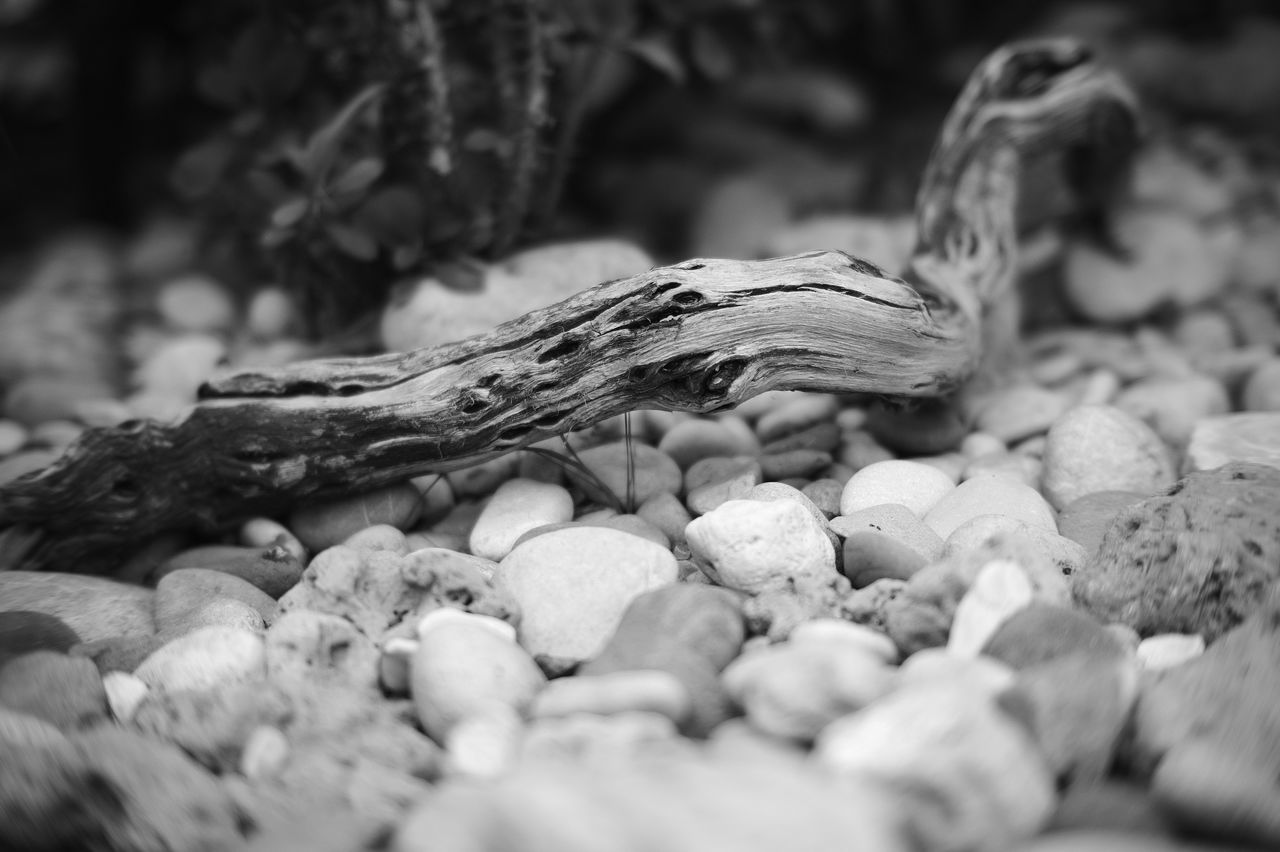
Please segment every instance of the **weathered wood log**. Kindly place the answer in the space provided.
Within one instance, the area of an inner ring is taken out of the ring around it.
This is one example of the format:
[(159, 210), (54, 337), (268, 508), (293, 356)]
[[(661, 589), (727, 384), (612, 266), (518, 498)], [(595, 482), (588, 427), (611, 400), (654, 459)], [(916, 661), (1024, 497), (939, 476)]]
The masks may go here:
[(459, 343), (402, 354), (306, 362), (279, 369), (219, 376), (202, 388), (202, 400), (185, 420), (172, 426), (140, 421), (86, 432), (53, 466), (0, 488), (0, 524), (31, 542), (20, 567), (91, 571), (126, 546), (172, 529), (214, 530), (247, 516), (279, 513), (298, 501), (347, 494), (425, 473), (470, 465), (635, 408), (705, 412), (729, 407), (769, 388), (872, 393), (890, 397), (939, 397), (954, 393), (1011, 334), (1018, 156), (1069, 151), (1070, 185), (1085, 194), (1116, 184), (1135, 140), (1135, 110), (1125, 87), (1071, 42), (1053, 41), (1005, 48), (978, 69), (945, 125), (922, 185), (918, 204), (919, 246), (901, 279), (838, 251), (759, 261), (693, 260), (608, 283)]

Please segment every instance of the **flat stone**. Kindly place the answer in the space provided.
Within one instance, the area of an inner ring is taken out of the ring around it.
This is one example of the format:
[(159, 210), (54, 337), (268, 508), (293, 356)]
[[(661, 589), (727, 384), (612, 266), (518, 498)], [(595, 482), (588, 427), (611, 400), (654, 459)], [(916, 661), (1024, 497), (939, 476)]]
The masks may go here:
[(487, 616), (478, 616), (450, 610), (439, 610), (427, 615), (418, 624), (419, 647), (411, 666), (411, 690), (418, 716), (424, 730), (438, 742), (444, 742), (452, 728), (469, 717), (487, 712), (487, 705), (494, 703), (504, 704), (522, 715), (547, 682), (546, 678), (529, 653), (516, 642), (515, 630), (505, 623)]
[(1099, 491), (1122, 490), (1152, 493), (1171, 487), (1175, 479), (1174, 464), (1169, 448), (1152, 429), (1140, 420), (1116, 407), (1104, 405), (1077, 406), (1059, 418), (1049, 430), (1044, 456), (1043, 492), (1055, 508), (1061, 508), (1083, 495)]
[(538, 536), (515, 548), (500, 564), (494, 579), (498, 590), (510, 596), (522, 613), (519, 628), (521, 644), (535, 657), (577, 663), (600, 652), (618, 625), (628, 605), (641, 593), (677, 581), (678, 571), (675, 559), (667, 549), (627, 533), (603, 528), (573, 527)]
[(760, 451), (760, 443), (744, 422), (738, 421), (743, 428), (734, 428), (720, 420), (693, 418), (677, 423), (662, 436), (657, 448), (675, 461), (682, 469), (686, 469), (699, 459), (718, 456), (754, 455)]
[(1280, 502), (1280, 469), (1250, 463), (1234, 463), (1214, 470), (1188, 474), (1166, 495), (1149, 498), (1122, 511), (1113, 522), (1094, 557), (1071, 578), (1074, 598), (1102, 620), (1125, 623), (1143, 636), (1169, 632), (1202, 634), (1209, 643), (1254, 612), (1267, 589), (1280, 577), (1280, 519), (1274, 509)]
[(1088, 656), (1117, 657), (1127, 654), (1127, 648), (1115, 635), (1087, 613), (1067, 606), (1040, 601), (1032, 601), (1003, 621), (981, 650), (983, 655), (1000, 661), (1014, 669), (1021, 670), (1063, 656)]
[(850, 534), (843, 541), (842, 572), (850, 581), (855, 589), (863, 588), (880, 579), (907, 580), (928, 564), (927, 560), (917, 552), (888, 534), (869, 530)]
[(59, 618), (87, 643), (122, 635), (150, 635), (156, 631), (152, 613), (153, 590), (92, 576), (52, 572), (0, 571), (0, 611), (32, 611)]
[(1233, 462), (1248, 462), (1280, 468), (1280, 412), (1246, 412), (1202, 419), (1195, 424), (1186, 451), (1185, 468), (1189, 471), (1211, 470)]
[(32, 715), (67, 731), (85, 728), (106, 720), (108, 712), (107, 697), (97, 668), (88, 660), (42, 649), (11, 659), (0, 668), (0, 704), (14, 711)]
[(1175, 667), (1198, 657), (1203, 653), (1206, 647), (1204, 639), (1197, 634), (1161, 634), (1143, 639), (1138, 646), (1136, 652), (1139, 661), (1146, 671), (1158, 671)]
[(1149, 495), (1133, 491), (1100, 491), (1080, 496), (1063, 507), (1057, 519), (1059, 533), (1081, 545), (1089, 558), (1095, 554), (1108, 527), (1121, 511), (1141, 501)]
[(800, 579), (835, 575), (835, 551), (824, 527), (804, 505), (790, 500), (771, 501), (735, 500), (723, 504), (712, 511), (690, 522), (685, 532), (691, 549), (703, 569), (722, 585), (753, 593)]
[(991, 514), (1004, 515), (1056, 534), (1057, 528), (1054, 511), (1036, 490), (1024, 484), (1002, 476), (986, 476), (966, 480), (940, 499), (924, 517), (924, 521), (944, 541), (961, 525), (978, 516)]
[[(633, 480), (632, 493), (637, 507), (660, 493), (678, 494), (684, 481), (678, 463), (655, 447), (633, 441), (631, 446)], [(583, 464), (619, 499), (625, 499), (628, 493), (628, 450), (626, 441), (618, 441), (579, 451), (578, 455)]]
[(557, 485), (516, 478), (508, 481), (499, 486), (478, 517), (470, 535), (470, 549), (472, 554), (497, 562), (506, 556), (523, 533), (543, 525), (567, 522), (573, 519), (574, 507), (573, 499), (567, 489)]
[(1280, 699), (1280, 595), (1274, 589), (1261, 607), (1249, 619), (1210, 644), (1203, 654), (1181, 665), (1159, 671), (1145, 677), (1134, 711), (1132, 740), (1128, 749), (1130, 762), (1141, 775), (1147, 775), (1170, 751), (1194, 740), (1204, 744), (1223, 759), (1256, 768), (1273, 782), (1280, 774), (1280, 721), (1274, 711)]
[[(166, 560), (151, 575), (152, 582), (157, 582), (167, 574), (181, 569), (196, 568), (223, 572), (243, 579), (273, 598), (278, 598), (296, 584), (301, 577), (305, 565), (286, 544), (269, 546), (251, 547), (224, 545), (208, 545), (185, 550)], [(279, 527), (283, 534), (291, 536), (285, 528)]]
[(899, 504), (880, 504), (849, 515), (841, 515), (832, 519), (829, 525), (831, 530), (841, 537), (849, 537), (860, 532), (873, 532), (882, 533), (911, 549), (928, 563), (941, 557), (944, 544), (943, 539), (917, 515), (908, 508)]
[(366, 493), (304, 505), (294, 510), (290, 517), (288, 527), (309, 550), (317, 552), (340, 543), (361, 529), (380, 524), (388, 524), (403, 530), (410, 529), (419, 516), (421, 509), (421, 498), (417, 489), (407, 481)]
[(1069, 576), (1082, 568), (1089, 557), (1084, 548), (1072, 540), (1037, 526), (1031, 526), (1006, 515), (980, 515), (965, 522), (950, 535), (944, 545), (942, 558), (977, 550), (994, 537), (1016, 537), (1038, 551), (1056, 566), (1062, 575)]
[(31, 652), (45, 650), (64, 653), (81, 641), (79, 636), (67, 624), (57, 617), (40, 612), (16, 610), (12, 611), (0, 611), (0, 667), (9, 659)]
[(856, 472), (845, 485), (840, 502), (840, 514), (847, 516), (876, 505), (887, 504), (904, 505), (919, 517), (924, 517), (941, 499), (955, 488), (955, 481), (932, 466), (904, 460), (889, 460), (871, 464)]
[(153, 689), (174, 692), (189, 690), (210, 690), (263, 677), (265, 673), (265, 646), (262, 637), (242, 629), (219, 627), (206, 627), (181, 636), (166, 643), (145, 659), (133, 672), (137, 677)]
[(215, 598), (229, 598), (249, 606), (259, 614), (263, 622), (272, 617), (276, 609), (276, 601), (269, 595), (245, 580), (232, 574), (201, 568), (183, 568), (166, 573), (157, 585), (154, 606), (157, 633), (164, 641), (184, 634), (197, 626), (207, 626), (207, 622), (198, 624), (193, 618)]

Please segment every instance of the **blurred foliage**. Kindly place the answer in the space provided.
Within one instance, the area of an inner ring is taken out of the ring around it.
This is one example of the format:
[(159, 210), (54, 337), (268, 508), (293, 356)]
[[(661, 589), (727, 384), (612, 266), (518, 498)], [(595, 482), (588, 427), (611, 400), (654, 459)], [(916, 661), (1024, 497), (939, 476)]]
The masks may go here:
[[(567, 233), (573, 221), (610, 225), (590, 205), (567, 218), (576, 177), (601, 160), (603, 149), (639, 139), (631, 129), (644, 120), (644, 139), (678, 134), (689, 112), (634, 118), (645, 94), (677, 85), (702, 93), (707, 104), (755, 70), (817, 65), (866, 84), (881, 115), (924, 96), (945, 107), (960, 76), (945, 73), (948, 55), (975, 55), (1032, 25), (1045, 7), (1016, 0), (253, 0), (0, 0), (0, 190), (10, 202), (0, 213), (0, 242), (20, 244), (78, 219), (125, 229), (166, 209), (199, 217), (205, 240), (204, 259), (227, 266), (232, 281), (279, 280), (303, 298), (317, 334), (329, 334), (383, 303), (391, 283), (401, 276), (429, 271), (461, 287), (474, 278), (474, 260), (501, 256), (535, 239)], [(1267, 10), (1264, 0), (1116, 0), (1162, 26), (1206, 39), (1232, 14)], [(883, 119), (876, 126), (887, 150), (910, 167)]]

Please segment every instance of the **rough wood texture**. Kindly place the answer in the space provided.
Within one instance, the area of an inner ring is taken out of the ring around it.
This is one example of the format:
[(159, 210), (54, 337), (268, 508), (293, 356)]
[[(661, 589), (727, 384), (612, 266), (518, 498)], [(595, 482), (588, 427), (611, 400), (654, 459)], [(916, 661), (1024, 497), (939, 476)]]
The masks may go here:
[(369, 358), (314, 361), (275, 370), (221, 376), (208, 383), (193, 414), (174, 426), (145, 422), (88, 431), (54, 466), (0, 488), (0, 524), (28, 545), (19, 566), (91, 571), (108, 564), (121, 547), (174, 528), (215, 529), (250, 515), (276, 513), (301, 500), (346, 494), (424, 473), (462, 467), (629, 410), (646, 407), (705, 412), (734, 405), (764, 390), (864, 391), (892, 397), (938, 397), (953, 393), (1014, 336), (1014, 212), (1020, 156), (1066, 153), (1067, 181), (1087, 202), (1118, 182), (1136, 137), (1135, 110), (1126, 88), (1069, 41), (1017, 45), (997, 52), (977, 70), (948, 119), (923, 180), (918, 203), (919, 246), (901, 279), (838, 251), (759, 261), (693, 260), (604, 284), (479, 336), (441, 347)]

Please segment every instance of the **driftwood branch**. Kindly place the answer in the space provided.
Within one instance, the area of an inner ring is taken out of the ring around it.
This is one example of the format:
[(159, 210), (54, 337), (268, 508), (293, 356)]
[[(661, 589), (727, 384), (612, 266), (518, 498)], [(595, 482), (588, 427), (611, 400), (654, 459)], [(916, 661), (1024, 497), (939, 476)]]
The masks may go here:
[(940, 397), (956, 391), (980, 367), (1000, 302), (1011, 298), (1017, 153), (1108, 139), (1100, 164), (1128, 157), (1127, 146), (1114, 144), (1117, 121), (1132, 127), (1133, 112), (1125, 89), (1069, 43), (1052, 42), (1004, 50), (980, 68), (948, 121), (920, 193), (921, 245), (902, 279), (839, 251), (760, 261), (694, 260), (613, 281), (459, 343), (402, 354), (306, 362), (275, 370), (224, 375), (209, 382), (192, 414), (174, 426), (142, 422), (89, 431), (53, 466), (0, 488), (0, 525), (35, 534), (24, 566), (84, 571), (95, 558), (172, 529), (217, 529), (246, 516), (277, 513), (300, 501), (352, 493), (423, 473), (464, 467), (625, 411), (646, 408), (707, 412), (731, 406), (767, 389), (860, 391), (894, 397)]

